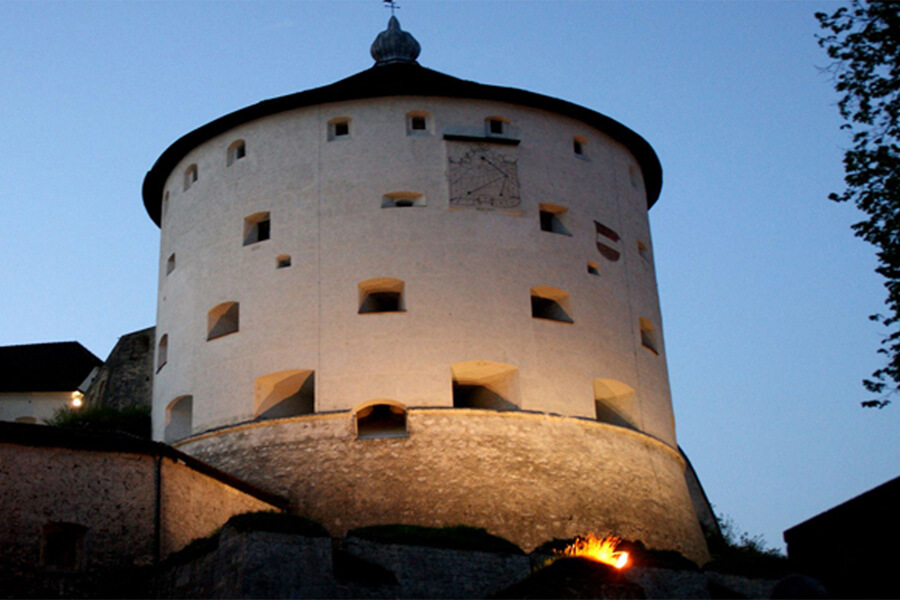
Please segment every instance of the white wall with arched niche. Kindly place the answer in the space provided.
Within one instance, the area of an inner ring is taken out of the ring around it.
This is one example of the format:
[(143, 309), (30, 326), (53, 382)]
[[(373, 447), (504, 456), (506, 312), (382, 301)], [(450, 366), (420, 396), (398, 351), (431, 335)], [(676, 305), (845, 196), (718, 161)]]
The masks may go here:
[[(190, 149), (172, 169), (163, 189), (170, 195), (162, 228), (160, 265), (177, 250), (179, 267), (167, 277), (160, 273), (158, 328), (170, 335), (173, 360), (159, 373), (154, 386), (155, 437), (165, 436), (160, 419), (170, 398), (189, 391), (194, 399), (194, 430), (198, 432), (253, 419), (256, 379), (300, 365), (315, 373), (315, 411), (351, 410), (363, 398), (393, 398), (407, 406), (454, 407), (454, 387), (446, 368), (486, 357), (517, 370), (517, 406), (524, 410), (596, 418), (596, 398), (589, 392), (599, 370), (616, 380), (634, 382), (644, 431), (675, 446), (674, 428), (654, 271), (638, 253), (637, 240), (652, 248), (643, 180), (638, 163), (627, 147), (602, 132), (568, 116), (494, 100), (432, 97), (386, 97), (339, 101), (281, 112), (243, 123)], [(209, 342), (209, 308), (240, 299), (239, 334), (220, 336)], [(372, 311), (363, 305), (370, 281), (402, 282), (402, 290), (385, 289), (374, 293), (400, 294), (399, 311)], [(572, 322), (533, 317), (533, 291), (564, 290), (563, 298), (536, 294), (563, 307)], [(244, 245), (245, 218), (269, 212), (273, 223), (268, 241)], [(489, 159), (504, 173), (494, 185), (504, 201), (494, 203), (475, 189)], [(654, 325), (657, 354), (643, 348), (639, 319), (638, 314)], [(244, 140), (251, 151), (228, 166), (224, 159), (235, 140)], [(542, 210), (559, 221), (570, 235), (542, 230)], [(400, 191), (422, 195), (423, 206), (414, 198), (401, 198), (398, 205), (384, 209), (385, 197)], [(426, 135), (412, 135), (412, 117), (425, 115)], [(200, 175), (184, 190), (185, 173), (195, 164)], [(601, 241), (620, 255), (612, 262), (597, 245)], [(573, 149), (577, 138), (591, 160), (581, 160)], [(596, 222), (615, 232), (618, 242), (600, 234)], [(285, 255), (290, 257), (290, 269), (274, 268)], [(585, 268), (597, 264), (600, 278)]]
[(611, 379), (600, 378), (594, 380), (593, 384), (595, 404), (595, 413), (597, 421), (615, 425), (639, 430), (641, 422), (635, 389), (619, 381)]
[(165, 423), (164, 440), (169, 443), (173, 443), (190, 436), (193, 429), (193, 397), (189, 395), (183, 395), (171, 401), (166, 408), (165, 417)]
[(289, 417), (314, 413), (315, 406), (315, 379), (313, 370), (286, 370), (258, 377), (255, 382), (254, 393), (254, 419), (269, 419)]
[(353, 412), (353, 429), (357, 440), (395, 438), (407, 437), (409, 433), (407, 419), (407, 409), (403, 404), (392, 400), (385, 399), (368, 402), (356, 408)]
[(497, 410), (519, 410), (520, 401), (518, 370), (514, 366), (491, 361), (467, 361), (451, 366), (453, 402), (454, 408), (471, 408)]

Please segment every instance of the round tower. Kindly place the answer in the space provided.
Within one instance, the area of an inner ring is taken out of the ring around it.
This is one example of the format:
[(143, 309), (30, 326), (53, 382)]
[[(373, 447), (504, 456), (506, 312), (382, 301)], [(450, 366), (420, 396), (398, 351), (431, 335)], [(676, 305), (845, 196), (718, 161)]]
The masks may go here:
[(154, 436), (243, 479), (291, 499), (295, 511), (319, 520), (335, 534), (364, 524), (477, 525), (529, 548), (546, 541), (592, 531), (614, 534), (702, 560), (707, 553), (683, 476), (685, 466), (676, 444), (647, 212), (659, 196), (662, 169), (650, 144), (627, 127), (590, 109), (534, 93), (462, 80), (419, 66), (417, 41), (392, 19), (370, 48), (376, 65), (335, 84), (261, 102), (210, 122), (172, 143), (145, 177), (142, 197), (149, 214), (161, 229), (156, 371), (153, 394)]

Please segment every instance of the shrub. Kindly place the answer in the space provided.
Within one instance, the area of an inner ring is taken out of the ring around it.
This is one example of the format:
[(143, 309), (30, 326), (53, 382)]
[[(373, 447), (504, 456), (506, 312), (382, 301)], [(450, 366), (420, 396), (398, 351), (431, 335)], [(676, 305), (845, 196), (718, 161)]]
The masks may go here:
[(786, 557), (778, 550), (767, 547), (764, 538), (760, 535), (752, 536), (745, 532), (740, 532), (731, 517), (717, 516), (722, 533), (704, 527), (707, 544), (713, 560), (704, 567), (708, 570), (752, 577), (782, 577), (791, 571)]
[(46, 424), (57, 427), (93, 431), (108, 431), (128, 433), (146, 439), (151, 439), (151, 420), (149, 407), (132, 407), (121, 410), (109, 407), (95, 406), (87, 406), (75, 409), (67, 405), (56, 410), (53, 416), (45, 420)]

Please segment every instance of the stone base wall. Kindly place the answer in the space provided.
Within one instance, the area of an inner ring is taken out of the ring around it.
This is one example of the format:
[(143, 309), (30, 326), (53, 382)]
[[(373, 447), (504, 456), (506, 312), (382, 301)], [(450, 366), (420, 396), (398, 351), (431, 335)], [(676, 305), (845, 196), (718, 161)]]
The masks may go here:
[[(373, 542), (354, 537), (331, 539), (262, 531), (238, 531), (227, 525), (217, 537), (217, 544), (203, 555), (170, 561), (162, 566), (155, 578), (155, 596), (160, 598), (483, 598), (497, 595), (529, 577), (534, 569), (543, 565), (548, 556), (498, 553)], [(615, 597), (645, 598), (771, 598), (776, 581), (772, 579), (755, 579), (698, 570), (681, 570), (636, 566), (623, 572), (621, 580), (635, 594)], [(557, 579), (555, 592), (562, 594), (583, 590), (584, 581)], [(602, 580), (602, 570), (595, 576)]]
[(33, 425), (0, 422), (0, 598), (146, 597), (142, 586), (156, 560), (182, 548), (196, 538), (208, 536), (224, 525), (234, 515), (251, 511), (278, 511), (283, 503), (213, 470), (170, 448), (126, 435), (96, 433)]
[(343, 412), (245, 424), (198, 435), (178, 445), (180, 449), (265, 490), (290, 498), (293, 511), (321, 522), (336, 537), (355, 527), (380, 524), (408, 524), (438, 527), (462, 524), (487, 529), (490, 533), (509, 539), (527, 551), (553, 538), (568, 538), (589, 532), (641, 541), (651, 549), (675, 550), (701, 565), (708, 560), (708, 553), (684, 479), (684, 463), (677, 451), (653, 438), (631, 430), (586, 420), (544, 414), (456, 409), (411, 409), (408, 414), (408, 438), (356, 439), (352, 414)]
[(189, 562), (166, 565), (157, 576), (156, 596), (162, 598), (483, 598), (503, 589), (528, 575), (531, 567), (529, 556), (374, 543), (354, 538), (343, 540), (339, 551), (331, 539), (259, 531), (239, 532), (226, 527), (219, 536), (218, 548)]
[(85, 527), (85, 533), (75, 570), (80, 572), (145, 565), (152, 563), (154, 548), (154, 457), (115, 452), (96, 452), (53, 447), (33, 447), (10, 443), (0, 443), (0, 512), (3, 524), (0, 528), (0, 562), (5, 573), (14, 572), (31, 573), (42, 568), (42, 530), (46, 524), (54, 522), (69, 523)]
[(195, 539), (205, 537), (215, 532), (232, 516), (246, 512), (275, 511), (277, 507), (236, 489), (222, 481), (206, 476), (179, 462), (163, 458), (160, 499), (161, 503), (160, 516), (161, 558), (184, 547)]

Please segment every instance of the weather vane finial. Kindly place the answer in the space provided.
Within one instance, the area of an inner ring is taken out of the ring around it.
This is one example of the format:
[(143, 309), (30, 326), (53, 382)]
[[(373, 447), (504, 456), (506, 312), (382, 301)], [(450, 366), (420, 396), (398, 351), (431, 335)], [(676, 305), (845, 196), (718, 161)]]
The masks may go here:
[(384, 4), (385, 5), (391, 9), (392, 16), (394, 16), (395, 12), (395, 10), (399, 10), (400, 6), (397, 5), (396, 0), (383, 0)]
[(395, 63), (415, 63), (421, 49), (419, 44), (411, 34), (402, 30), (399, 22), (393, 12), (401, 7), (396, 5), (396, 0), (383, 0), (383, 6), (390, 6), (392, 13), (385, 30), (379, 33), (370, 48), (370, 53), (376, 62), (376, 66)]

